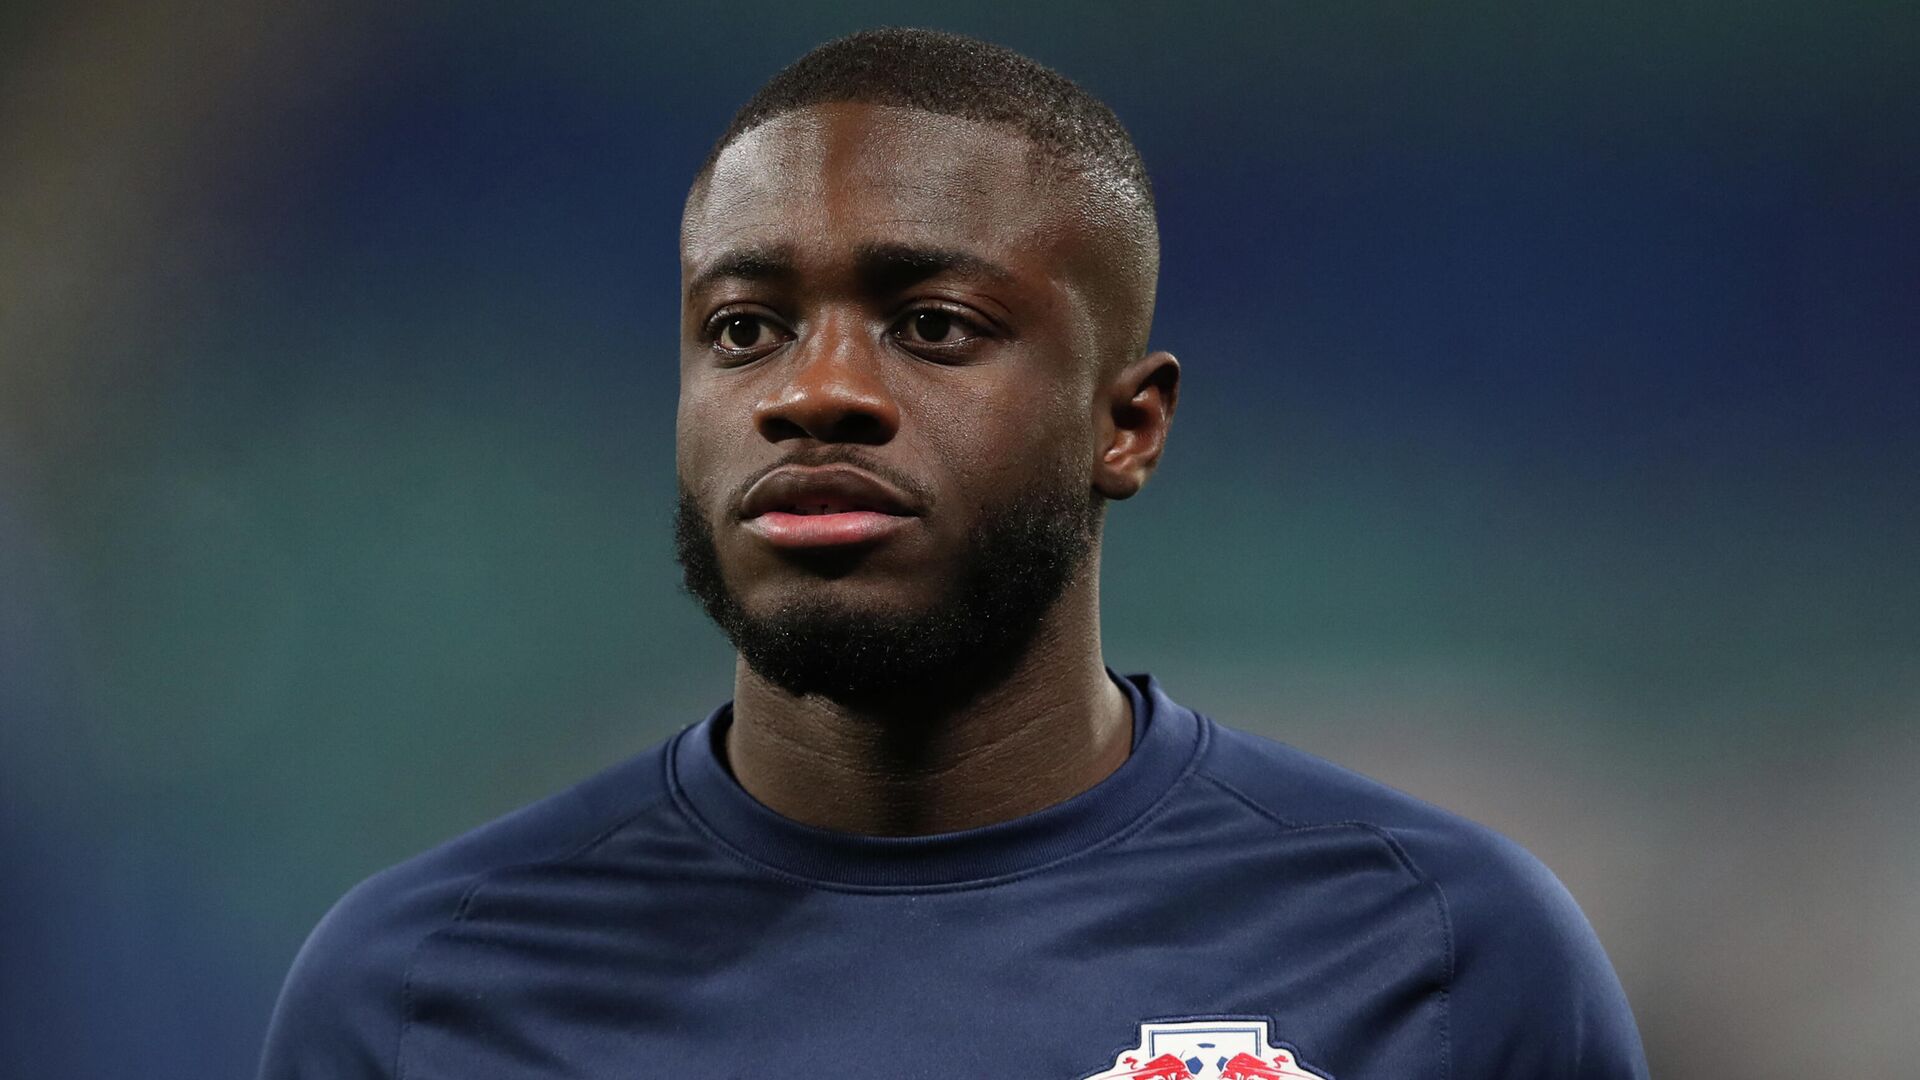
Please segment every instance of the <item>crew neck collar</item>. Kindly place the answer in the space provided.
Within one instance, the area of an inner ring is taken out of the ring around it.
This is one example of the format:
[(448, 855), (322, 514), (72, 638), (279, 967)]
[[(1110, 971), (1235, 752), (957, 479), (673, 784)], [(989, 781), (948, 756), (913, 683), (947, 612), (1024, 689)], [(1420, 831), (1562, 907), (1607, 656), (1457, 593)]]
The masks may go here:
[(727, 769), (718, 748), (733, 715), (730, 701), (675, 738), (668, 756), (669, 780), (675, 799), (695, 825), (744, 858), (776, 872), (822, 886), (857, 891), (891, 891), (976, 886), (1029, 873), (1118, 836), (1158, 803), (1195, 761), (1206, 733), (1197, 716), (1168, 699), (1151, 675), (1120, 676), (1108, 668), (1107, 673), (1129, 698), (1134, 726), (1133, 750), (1123, 765), (1092, 788), (1051, 807), (1012, 820), (958, 832), (908, 837), (879, 837), (837, 832), (801, 824), (766, 808), (743, 789)]

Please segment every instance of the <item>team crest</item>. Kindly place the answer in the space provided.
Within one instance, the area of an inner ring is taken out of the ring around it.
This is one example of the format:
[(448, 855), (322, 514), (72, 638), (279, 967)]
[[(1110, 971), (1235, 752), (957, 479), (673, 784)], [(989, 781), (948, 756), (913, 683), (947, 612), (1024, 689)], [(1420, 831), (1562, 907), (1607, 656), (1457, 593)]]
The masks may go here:
[(1210, 1019), (1142, 1023), (1139, 1046), (1119, 1053), (1112, 1068), (1083, 1078), (1087, 1080), (1332, 1080), (1324, 1074), (1306, 1069), (1291, 1048), (1269, 1044), (1266, 1020)]

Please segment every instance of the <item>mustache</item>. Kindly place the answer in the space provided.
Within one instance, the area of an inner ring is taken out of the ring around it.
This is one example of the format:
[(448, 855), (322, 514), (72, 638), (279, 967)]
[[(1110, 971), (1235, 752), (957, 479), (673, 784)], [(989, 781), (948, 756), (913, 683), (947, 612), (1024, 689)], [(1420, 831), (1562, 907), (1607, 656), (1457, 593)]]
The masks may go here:
[(736, 514), (749, 489), (762, 478), (776, 469), (788, 466), (810, 467), (844, 464), (863, 470), (889, 483), (911, 498), (921, 507), (931, 507), (934, 502), (933, 493), (929, 486), (910, 475), (874, 458), (857, 445), (833, 444), (800, 449), (750, 473), (728, 494), (727, 507)]

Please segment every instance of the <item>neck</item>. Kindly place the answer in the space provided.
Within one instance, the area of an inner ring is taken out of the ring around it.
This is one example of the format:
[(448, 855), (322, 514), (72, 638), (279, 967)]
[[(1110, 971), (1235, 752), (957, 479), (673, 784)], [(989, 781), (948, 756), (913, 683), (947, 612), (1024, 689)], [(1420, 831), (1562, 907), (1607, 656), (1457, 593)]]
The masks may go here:
[(1096, 574), (1090, 570), (1048, 612), (1029, 647), (1003, 677), (959, 703), (925, 700), (853, 707), (817, 695), (795, 696), (757, 676), (742, 660), (737, 666), (733, 718), (724, 743), (729, 765), (738, 782), (760, 803), (792, 820), (817, 827), (862, 835), (922, 835), (974, 828), (1031, 814), (1089, 789), (1119, 766), (1130, 753), (1132, 720), (1126, 696), (1107, 676), (1099, 647)]

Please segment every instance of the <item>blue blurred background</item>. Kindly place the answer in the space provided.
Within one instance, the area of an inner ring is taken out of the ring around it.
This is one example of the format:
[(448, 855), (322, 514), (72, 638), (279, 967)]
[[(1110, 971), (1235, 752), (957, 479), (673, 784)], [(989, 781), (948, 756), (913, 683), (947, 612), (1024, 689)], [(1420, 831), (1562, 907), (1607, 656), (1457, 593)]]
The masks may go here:
[(1105, 587), (1108, 658), (1215, 716), (1336, 758), (1509, 831), (1561, 873), (1609, 944), (1659, 1076), (1899, 1075), (1920, 1051), (1920, 490), (1920, 21), (1910, 3), (1576, 5), (732, 3), (697, 13), (669, 5), (9, 4), (0, 26), (0, 1073), (8, 1077), (247, 1077), (280, 979), (307, 929), (358, 878), (633, 752), (698, 718), (730, 692), (730, 652), (679, 591), (669, 551), (679, 203), (710, 141), (759, 82), (816, 42), (862, 26), (904, 22), (968, 31), (1030, 52), (1109, 100), (1136, 136), (1158, 187), (1166, 252), (1155, 342), (1182, 355), (1188, 376), (1169, 460), (1146, 495), (1110, 514)]

